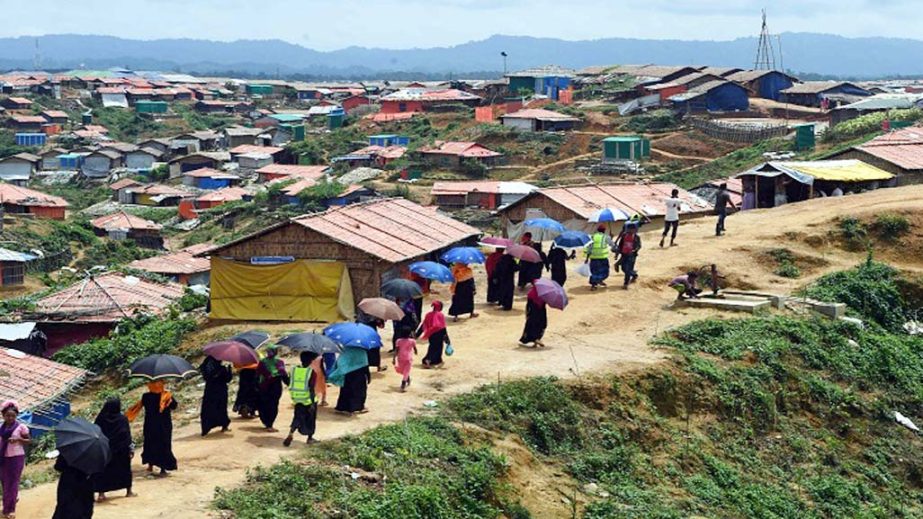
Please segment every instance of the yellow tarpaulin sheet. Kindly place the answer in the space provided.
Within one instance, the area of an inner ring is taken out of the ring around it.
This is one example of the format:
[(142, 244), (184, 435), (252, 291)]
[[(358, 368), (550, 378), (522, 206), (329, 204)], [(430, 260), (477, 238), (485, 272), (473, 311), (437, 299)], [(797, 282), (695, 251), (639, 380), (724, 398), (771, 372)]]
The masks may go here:
[(211, 317), (217, 319), (283, 321), (310, 321), (333, 322), (352, 319), (354, 311), (354, 300), (348, 270), (343, 263), (303, 260), (277, 265), (255, 265), (227, 260), (212, 256), (211, 261)]
[(815, 163), (808, 162), (784, 163), (784, 165), (801, 173), (809, 175), (815, 179), (823, 181), (856, 182), (887, 180), (893, 178), (892, 174), (866, 163), (856, 160), (844, 160), (840, 161), (819, 161)]

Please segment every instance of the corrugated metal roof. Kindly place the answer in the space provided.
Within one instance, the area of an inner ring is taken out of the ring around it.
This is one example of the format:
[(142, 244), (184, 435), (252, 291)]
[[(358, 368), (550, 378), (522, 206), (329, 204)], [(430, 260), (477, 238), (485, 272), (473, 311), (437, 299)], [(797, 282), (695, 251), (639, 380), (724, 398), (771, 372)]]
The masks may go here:
[(789, 176), (802, 183), (810, 184), (817, 180), (840, 182), (858, 182), (887, 180), (893, 178), (892, 174), (861, 161), (853, 159), (847, 160), (793, 161), (775, 161), (767, 162), (735, 176), (739, 177), (753, 175), (771, 177), (783, 174)]
[(859, 146), (858, 150), (885, 161), (905, 170), (913, 170), (918, 171), (923, 170), (923, 144), (913, 144), (909, 145), (877, 146)]
[(52, 207), (68, 207), (69, 205), (65, 199), (26, 188), (4, 183), (0, 183), (0, 199), (5, 203), (27, 206)]
[(0, 262), (19, 262), (23, 263), (31, 261), (37, 259), (37, 256), (30, 254), (9, 250), (10, 249), (0, 248)]
[(431, 195), (455, 195), (466, 194), (471, 192), (492, 193), (500, 193), (500, 181), (495, 181), (485, 180), (483, 181), (440, 181), (434, 182), (431, 191)]
[(285, 150), (284, 148), (268, 146), (247, 145), (243, 144), (229, 150), (232, 155), (238, 155), (254, 153), (274, 155)]
[(471, 101), (481, 99), (479, 96), (455, 89), (437, 89), (415, 88), (406, 88), (381, 97), (381, 101), (410, 101), (433, 102)]
[(141, 186), (142, 184), (134, 179), (128, 178), (124, 178), (117, 181), (110, 185), (109, 188), (116, 191), (125, 188), (135, 186)]
[(437, 154), (476, 158), (491, 157), (501, 156), (502, 154), (488, 149), (474, 142), (468, 142), (450, 141), (446, 142), (440, 141), (435, 141), (433, 146), (423, 147), (418, 150), (421, 154)]
[(534, 119), (544, 121), (572, 121), (576, 122), (580, 120), (579, 118), (572, 116), (544, 109), (524, 109), (501, 116), (501, 119), (506, 118), (529, 119)]
[(575, 70), (557, 65), (546, 65), (544, 66), (536, 67), (506, 74), (507, 77), (534, 77), (538, 78), (551, 77), (572, 77), (576, 74)]
[(240, 180), (239, 176), (226, 172), (220, 171), (210, 168), (201, 168), (195, 170), (184, 172), (183, 176), (195, 178), (208, 178), (224, 180)]
[(85, 370), (52, 361), (41, 357), (30, 355), (14, 350), (0, 349), (0, 371), (5, 375), (0, 378), (0, 400), (15, 400), (20, 406), (21, 410), (39, 411), (53, 404), (56, 399), (60, 398), (80, 384), (89, 373)]
[(312, 178), (316, 179), (324, 176), (326, 171), (330, 167), (325, 165), (315, 165), (311, 166), (299, 165), (270, 164), (255, 171), (258, 174), (272, 175), (281, 176), (297, 176), (305, 178)]
[(228, 202), (242, 200), (244, 196), (248, 195), (249, 193), (246, 189), (238, 187), (227, 187), (210, 192), (196, 199), (196, 201), (203, 202)]
[(118, 230), (159, 230), (163, 227), (151, 221), (130, 214), (123, 211), (120, 211), (115, 213), (97, 218), (90, 222), (93, 227), (107, 231)]
[(743, 70), (724, 77), (731, 81), (743, 83), (753, 81), (772, 73), (777, 73), (785, 75), (794, 80), (796, 79), (783, 72), (775, 70)]
[(169, 304), (183, 295), (184, 288), (173, 283), (162, 284), (116, 273), (110, 273), (94, 278), (88, 278), (72, 286), (38, 300), (34, 311), (30, 313), (30, 317), (43, 321), (88, 322), (115, 322), (130, 316), (136, 311), (145, 311), (159, 314), (167, 308)]
[(210, 260), (206, 258), (193, 256), (211, 248), (212, 244), (200, 244), (183, 249), (179, 251), (132, 262), (128, 266), (132, 268), (162, 275), (193, 274), (210, 271)]
[(851, 86), (855, 88), (861, 88), (852, 83), (843, 81), (809, 81), (801, 83), (796, 83), (791, 87), (780, 91), (785, 94), (819, 94), (831, 89), (843, 86)]
[(873, 111), (895, 109), (905, 109), (920, 106), (923, 96), (912, 94), (879, 94), (845, 105), (839, 106), (833, 110), (844, 110)]
[(9, 117), (12, 121), (18, 124), (28, 124), (32, 123), (43, 124), (47, 122), (45, 118), (41, 116), (24, 115), (14, 114)]
[(669, 197), (673, 189), (679, 189), (679, 198), (685, 203), (684, 213), (703, 213), (713, 209), (707, 202), (689, 192), (669, 183), (655, 183), (653, 184), (616, 184), (563, 187), (542, 189), (507, 208), (515, 206), (534, 196), (545, 196), (578, 215), (579, 217), (588, 219), (597, 211), (604, 208), (619, 209), (629, 214), (641, 213), (649, 217), (656, 217), (665, 215), (664, 199)]

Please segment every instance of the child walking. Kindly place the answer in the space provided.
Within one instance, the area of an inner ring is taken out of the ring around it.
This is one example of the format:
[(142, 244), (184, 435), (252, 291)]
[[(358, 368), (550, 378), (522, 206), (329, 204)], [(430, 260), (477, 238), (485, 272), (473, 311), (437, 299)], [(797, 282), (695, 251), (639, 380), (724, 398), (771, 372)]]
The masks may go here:
[(412, 337), (412, 330), (406, 327), (403, 327), (398, 330), (399, 337), (396, 342), (396, 346), (397, 352), (393, 361), (397, 373), (402, 376), (401, 391), (404, 392), (411, 382), (410, 374), (414, 356), (417, 353), (416, 342)]

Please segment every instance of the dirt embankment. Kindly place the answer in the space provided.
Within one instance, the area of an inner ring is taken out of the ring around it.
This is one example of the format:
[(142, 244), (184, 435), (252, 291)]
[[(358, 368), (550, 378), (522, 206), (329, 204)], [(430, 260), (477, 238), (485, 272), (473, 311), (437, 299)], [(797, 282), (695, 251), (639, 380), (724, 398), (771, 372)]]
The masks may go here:
[[(399, 378), (393, 370), (373, 375), (366, 416), (347, 418), (335, 415), (329, 407), (319, 411), (318, 438), (325, 442), (420, 412), (425, 401), (441, 399), (499, 379), (547, 375), (579, 378), (595, 372), (622, 372), (656, 364), (667, 354), (648, 345), (651, 338), (669, 328), (720, 313), (709, 309), (672, 308), (675, 293), (665, 287), (667, 281), (688, 267), (716, 263), (734, 286), (786, 294), (826, 272), (852, 267), (865, 258), (865, 252), (847, 252), (830, 243), (815, 241), (809, 237), (824, 235), (836, 225), (833, 221), (840, 214), (868, 218), (883, 212), (905, 211), (923, 215), (923, 185), (844, 197), (820, 199), (775, 209), (733, 214), (727, 220), (727, 236), (714, 237), (714, 217), (684, 221), (679, 229), (678, 247), (658, 249), (659, 229), (644, 229), (644, 248), (638, 260), (639, 282), (628, 291), (620, 290), (620, 277), (610, 278), (610, 288), (592, 293), (581, 278), (571, 272), (567, 287), (571, 303), (565, 312), (550, 311), (544, 349), (523, 348), (516, 345), (523, 327), (523, 298), (520, 294), (511, 313), (481, 306), (479, 318), (448, 324), (455, 352), (443, 369), (425, 370), (414, 367), (413, 389), (406, 393), (399, 392)], [(138, 497), (114, 499), (96, 507), (96, 518), (200, 517), (218, 516), (209, 506), (216, 486), (226, 487), (241, 484), (248, 468), (258, 464), (270, 464), (292, 454), (297, 447), (286, 449), (281, 445), (282, 433), (265, 434), (257, 423), (235, 420), (231, 432), (200, 438), (195, 397), (186, 397), (178, 414), (189, 423), (174, 430), (174, 449), (179, 461), (179, 470), (167, 478), (149, 478), (136, 460), (134, 466)], [(824, 260), (795, 280), (771, 274), (762, 255), (766, 249), (787, 248), (797, 257)], [(20, 493), (19, 518), (49, 517), (55, 501), (55, 484), (45, 484)], [(215, 324), (193, 334), (185, 347), (194, 348), (213, 338), (228, 336), (248, 326)], [(904, 270), (923, 272), (923, 256), (882, 251), (882, 255)], [(286, 323), (273, 325), (253, 324), (274, 334), (318, 328), (313, 324)], [(512, 473), (522, 475), (532, 462), (516, 445), (506, 447), (514, 461), (524, 463)], [(277, 427), (285, 428), (293, 415), (289, 398), (284, 395)], [(552, 491), (524, 488), (525, 501), (555, 498)], [(570, 517), (564, 507), (556, 507), (551, 516)], [(447, 286), (432, 297), (448, 299)], [(331, 387), (328, 399), (335, 404), (337, 389)], [(478, 287), (484, 287), (483, 270), (478, 270)], [(916, 245), (921, 227), (913, 229)], [(803, 239), (785, 233), (804, 232)], [(390, 341), (390, 330), (385, 331), (385, 342)]]

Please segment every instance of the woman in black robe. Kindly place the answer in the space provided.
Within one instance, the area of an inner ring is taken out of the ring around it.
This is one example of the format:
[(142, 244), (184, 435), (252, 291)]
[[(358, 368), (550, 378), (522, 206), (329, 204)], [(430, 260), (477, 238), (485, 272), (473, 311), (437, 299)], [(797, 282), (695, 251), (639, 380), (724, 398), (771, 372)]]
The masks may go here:
[(547, 310), (545, 302), (539, 297), (536, 288), (533, 287), (528, 294), (527, 298), (526, 313), (526, 321), (524, 330), (519, 342), (524, 345), (531, 343), (535, 346), (545, 347), (541, 340), (547, 327)]
[(446, 326), (445, 317), (442, 313), (443, 304), (439, 301), (432, 302), (432, 310), (425, 317), (421, 326), (422, 333), (421, 338), (429, 341), (427, 352), (422, 361), (423, 367), (428, 368), (437, 367), (443, 364), (443, 358), (444, 346), (450, 344)]
[(565, 284), (567, 277), (566, 266), (567, 254), (564, 249), (553, 245), (547, 256), (546, 263), (546, 268), (550, 270), (551, 274), (551, 279), (563, 287)]
[(228, 414), (228, 385), (232, 379), (232, 373), (230, 367), (225, 366), (212, 356), (207, 356), (201, 365), (199, 369), (205, 382), (205, 386), (202, 400), (200, 416), (202, 436), (206, 436), (210, 430), (220, 426), (223, 433), (229, 431), (230, 421)]
[(368, 411), (366, 405), (368, 385), (371, 381), (367, 351), (359, 348), (348, 347), (344, 349), (338, 358), (335, 368), (328, 377), (328, 381), (340, 387), (338, 398), (335, 411), (340, 414), (351, 415), (355, 413), (364, 413)]
[(57, 489), (57, 500), (52, 519), (91, 519), (93, 515), (94, 502), (93, 495), (93, 483), (89, 475), (69, 465), (62, 456), (59, 456), (53, 468), (60, 473)]
[(504, 310), (508, 311), (512, 309), (515, 292), (515, 274), (519, 268), (513, 256), (507, 255), (503, 255), (495, 267), (491, 281), (495, 288), (495, 293), (497, 300), (497, 304)]
[(471, 318), (475, 318), (479, 316), (475, 310), (475, 301), (476, 287), (473, 272), (469, 266), (461, 263), (456, 263), (452, 269), (452, 273), (455, 280), (451, 288), (452, 294), (451, 304), (447, 314), (453, 317), (453, 321), (457, 321), (460, 315), (469, 314)]
[(241, 368), (238, 374), (239, 387), (233, 407), (233, 411), (239, 414), (242, 418), (251, 419), (255, 417), (255, 413), (258, 406), (258, 392), (257, 375), (255, 368)]
[(273, 426), (278, 414), (279, 403), (283, 390), (283, 385), (288, 385), (290, 380), (283, 361), (277, 358), (278, 349), (274, 346), (266, 347), (266, 357), (262, 359), (257, 368), (259, 391), (258, 407), (260, 421), (268, 432), (278, 432)]
[(172, 411), (178, 407), (177, 401), (165, 390), (161, 381), (148, 383), (149, 391), (142, 396), (141, 402), (145, 415), (143, 429), (143, 448), (141, 456), (142, 463), (148, 465), (148, 471), (152, 472), (154, 466), (159, 467), (161, 475), (165, 475), (169, 471), (177, 469), (177, 461), (172, 451)]
[(95, 421), (109, 441), (110, 453), (110, 460), (103, 472), (93, 475), (92, 479), (94, 491), (99, 492), (98, 501), (106, 501), (106, 492), (127, 488), (126, 497), (131, 497), (135, 495), (132, 491), (132, 482), (131, 461), (134, 455), (134, 446), (128, 419), (121, 413), (121, 401), (117, 398), (109, 398), (105, 403)]
[[(364, 324), (373, 328), (384, 328), (384, 322), (382, 319), (366, 314), (360, 310), (359, 311), (356, 318), (357, 323)], [(378, 372), (387, 371), (387, 365), (381, 363), (381, 348), (377, 348), (373, 350), (369, 350), (368, 358), (370, 366), (375, 367)]]

